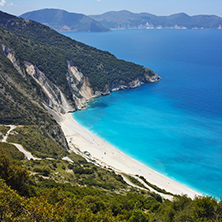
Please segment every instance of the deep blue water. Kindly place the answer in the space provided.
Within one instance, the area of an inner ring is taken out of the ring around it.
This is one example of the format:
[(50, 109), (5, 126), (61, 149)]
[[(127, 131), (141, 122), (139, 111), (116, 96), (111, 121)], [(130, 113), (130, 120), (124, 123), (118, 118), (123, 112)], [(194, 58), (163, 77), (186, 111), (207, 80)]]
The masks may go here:
[(205, 194), (212, 195), (218, 198), (222, 195), (222, 69), (222, 30), (117, 30), (109, 33), (64, 33), (75, 39), (103, 50), (109, 51), (119, 58), (146, 66), (152, 69), (161, 76), (162, 80), (157, 83), (144, 85), (136, 89), (116, 92), (108, 96), (91, 101), (87, 111), (80, 111), (73, 114), (74, 118), (86, 128), (115, 146), (125, 153), (167, 176), (191, 187)]

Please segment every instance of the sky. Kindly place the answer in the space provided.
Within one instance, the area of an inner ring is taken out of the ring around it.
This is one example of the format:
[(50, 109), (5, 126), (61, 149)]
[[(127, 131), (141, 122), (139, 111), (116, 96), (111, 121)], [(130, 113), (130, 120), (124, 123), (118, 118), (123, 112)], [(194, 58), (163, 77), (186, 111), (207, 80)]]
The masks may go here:
[(211, 15), (213, 14), (222, 17), (222, 0), (0, 0), (0, 10), (18, 16), (26, 12), (32, 11), (45, 8), (52, 8), (63, 9), (70, 12), (81, 13), (88, 15), (102, 14), (108, 11), (112, 11), (127, 10), (137, 13), (142, 12), (148, 12), (157, 15), (170, 15), (176, 13), (184, 12), (190, 15), (195, 15), (204, 14)]

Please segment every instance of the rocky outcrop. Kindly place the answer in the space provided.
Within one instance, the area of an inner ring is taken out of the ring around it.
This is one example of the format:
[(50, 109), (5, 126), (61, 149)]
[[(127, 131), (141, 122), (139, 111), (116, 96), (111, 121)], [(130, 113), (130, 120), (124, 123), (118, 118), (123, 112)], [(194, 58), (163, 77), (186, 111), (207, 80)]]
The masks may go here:
[[(37, 67), (30, 63), (31, 62), (24, 61), (24, 64), (26, 69), (26, 73), (30, 75), (39, 85), (45, 94), (48, 99), (47, 101), (44, 101), (48, 107), (49, 107), (60, 113), (65, 113), (71, 111), (75, 109), (72, 105), (70, 105), (62, 91), (46, 77), (44, 73), (40, 71)], [(22, 72), (22, 69), (19, 63), (16, 58), (15, 53), (12, 49), (2, 44), (2, 48), (4, 52), (7, 57), (12, 63), (15, 69), (25, 78), (25, 73), (24, 69)]]
[(15, 69), (24, 77), (24, 74), (20, 66), (18, 61), (16, 60), (15, 56), (15, 52), (13, 51), (8, 47), (3, 44), (2, 43), (2, 47), (3, 51), (7, 57), (12, 63)]
[(75, 101), (76, 109), (85, 109), (86, 107), (86, 103), (94, 96), (92, 88), (90, 88), (90, 85), (88, 81), (81, 72), (78, 71), (78, 68), (73, 65), (72, 62), (68, 61), (68, 71), (66, 75), (67, 80), (69, 84), (70, 88), (71, 91), (73, 96), (73, 100)]
[[(15, 69), (21, 74), (21, 78), (25, 78), (30, 83), (28, 79), (34, 78), (38, 83), (40, 87), (45, 93), (46, 97), (42, 98), (39, 94), (38, 96), (40, 100), (36, 99), (31, 95), (29, 95), (27, 91), (17, 82), (6, 73), (2, 72), (0, 76), (0, 90), (1, 96), (4, 95), (3, 99), (4, 103), (10, 107), (16, 107), (22, 114), (21, 116), (27, 120), (22, 122), (22, 124), (36, 124), (35, 120), (39, 113), (47, 113), (48, 110), (51, 110), (48, 105), (50, 104), (57, 110), (65, 113), (71, 109), (65, 97), (59, 88), (54, 85), (47, 79), (43, 73), (42, 73), (35, 67), (30, 63), (25, 63), (29, 72), (29, 74), (26, 73), (25, 66), (22, 66), (25, 68), (21, 68), (21, 63), (16, 57), (15, 52), (8, 47), (2, 44), (2, 49), (7, 57), (12, 63)], [(42, 119), (42, 121), (38, 122), (40, 129), (59, 144), (62, 147), (66, 150), (70, 150), (63, 132), (60, 126), (52, 119), (48, 118), (49, 119)], [(11, 117), (8, 120), (8, 115), (3, 114), (2, 121), (4, 118), (4, 123), (14, 124), (18, 124), (18, 120), (20, 116), (16, 111), (15, 118)], [(31, 106), (30, 103), (37, 109), (36, 113), (29, 113), (29, 111), (26, 112), (25, 108), (27, 108), (25, 101), (23, 104), (23, 100), (30, 100), (29, 106)], [(39, 101), (44, 101), (43, 104), (48, 108), (44, 111), (42, 106), (40, 105)], [(28, 75), (32, 75), (33, 76), (27, 79)], [(37, 91), (36, 88), (33, 88), (34, 91)], [(9, 113), (12, 110), (9, 108)], [(31, 87), (34, 85), (28, 85)], [(18, 97), (14, 96), (18, 94)], [(49, 99), (50, 96), (53, 99)], [(48, 103), (46, 100), (48, 97)]]
[(111, 92), (122, 90), (130, 89), (138, 87), (146, 83), (153, 83), (159, 81), (161, 78), (156, 74), (155, 74), (152, 76), (147, 75), (141, 76), (139, 77), (129, 83), (125, 83), (124, 81), (120, 81), (120, 82), (112, 86), (114, 87), (111, 88)]
[[(159, 81), (161, 79), (158, 75), (153, 72), (151, 76), (147, 74), (138, 77), (132, 81), (128, 83), (124, 82), (126, 81), (121, 81), (116, 84), (114, 84), (111, 88), (107, 88), (104, 92), (98, 91), (94, 92), (90, 85), (89, 81), (87, 79), (78, 69), (72, 62), (68, 61), (68, 72), (66, 77), (68, 82), (73, 96), (73, 100), (75, 101), (76, 107), (77, 110), (86, 109), (86, 105), (87, 103), (90, 99), (108, 95), (112, 92), (120, 90), (124, 90), (138, 87), (146, 83), (151, 83)], [(149, 69), (145, 68), (143, 68), (147, 71)]]

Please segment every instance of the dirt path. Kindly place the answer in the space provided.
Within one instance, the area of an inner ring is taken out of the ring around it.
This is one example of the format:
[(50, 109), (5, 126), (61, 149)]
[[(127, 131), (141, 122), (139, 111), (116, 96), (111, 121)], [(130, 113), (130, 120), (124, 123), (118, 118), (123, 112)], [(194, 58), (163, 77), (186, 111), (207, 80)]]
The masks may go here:
[[(34, 160), (40, 160), (40, 158), (38, 158), (34, 157), (31, 153), (25, 150), (22, 145), (14, 143), (9, 143), (10, 144), (14, 145), (14, 147), (15, 145), (17, 149), (24, 154), (27, 159), (29, 160), (33, 159)], [(8, 136), (9, 136), (10, 132), (16, 128), (16, 126), (12, 125), (7, 125), (11, 128), (9, 130), (4, 137), (3, 136), (2, 142), (7, 143), (8, 143), (7, 140)]]

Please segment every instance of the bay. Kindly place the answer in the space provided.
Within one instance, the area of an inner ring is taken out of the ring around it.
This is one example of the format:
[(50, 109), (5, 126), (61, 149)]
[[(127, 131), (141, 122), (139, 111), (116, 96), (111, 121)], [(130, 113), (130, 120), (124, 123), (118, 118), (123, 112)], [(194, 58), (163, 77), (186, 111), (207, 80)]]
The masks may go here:
[(92, 132), (113, 145), (128, 155), (136, 159), (161, 173), (202, 193), (220, 198), (222, 191), (222, 86), (222, 30), (116, 30), (108, 33), (62, 33), (74, 39), (103, 50), (109, 51), (119, 58), (140, 64), (152, 69), (163, 78), (157, 83), (144, 85), (136, 89), (116, 92), (104, 97), (91, 101), (88, 105), (88, 111), (79, 111), (73, 114), (74, 118), (82, 125)]

